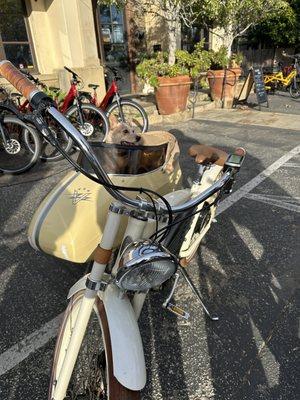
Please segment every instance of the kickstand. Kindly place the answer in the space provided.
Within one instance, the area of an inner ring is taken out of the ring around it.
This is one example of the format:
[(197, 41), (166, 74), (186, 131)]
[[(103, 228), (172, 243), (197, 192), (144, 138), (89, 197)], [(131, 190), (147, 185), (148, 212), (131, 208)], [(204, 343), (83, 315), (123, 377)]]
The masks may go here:
[(208, 317), (213, 321), (218, 321), (219, 319), (219, 317), (217, 315), (211, 314), (204, 303), (200, 294), (198, 290), (195, 286), (190, 277), (186, 271), (182, 266), (180, 266), (180, 270), (184, 278), (188, 284), (193, 293), (195, 294), (197, 298), (204, 310)]

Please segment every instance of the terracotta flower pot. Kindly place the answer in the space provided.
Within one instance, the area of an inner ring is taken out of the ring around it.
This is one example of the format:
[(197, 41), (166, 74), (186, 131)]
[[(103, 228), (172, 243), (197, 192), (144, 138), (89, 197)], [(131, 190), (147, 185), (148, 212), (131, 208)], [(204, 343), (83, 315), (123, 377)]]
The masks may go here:
[(235, 93), (235, 90), (237, 83), (242, 71), (241, 68), (229, 68), (226, 72), (226, 80), (225, 77), (225, 70), (208, 70), (207, 76), (209, 83), (211, 95), (212, 99), (218, 102), (224, 101), (224, 106), (230, 108), (232, 107), (234, 97)]
[(186, 110), (188, 96), (190, 90), (191, 80), (189, 76), (178, 76), (176, 77), (158, 77), (159, 82), (159, 86), (155, 89), (155, 93), (157, 105), (160, 114), (167, 115)]

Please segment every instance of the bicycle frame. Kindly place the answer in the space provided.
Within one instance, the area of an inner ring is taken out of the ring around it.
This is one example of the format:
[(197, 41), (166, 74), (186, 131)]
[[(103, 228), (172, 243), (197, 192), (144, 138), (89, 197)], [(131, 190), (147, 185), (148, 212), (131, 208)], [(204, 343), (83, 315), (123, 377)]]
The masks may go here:
[(65, 98), (64, 99), (63, 104), (59, 107), (60, 113), (61, 111), (64, 115), (68, 109), (73, 103), (75, 99), (78, 95), (77, 85), (73, 82), (71, 82), (71, 86)]
[(92, 98), (92, 104), (96, 105), (96, 107), (100, 108), (105, 111), (112, 102), (115, 95), (118, 101), (120, 97), (118, 91), (117, 83), (114, 79), (113, 81), (100, 104), (100, 102), (98, 100), (96, 91), (94, 91), (94, 95)]
[(264, 82), (267, 86), (268, 83), (280, 83), (284, 86), (289, 86), (292, 82), (292, 81), (297, 74), (297, 70), (295, 69), (293, 69), (289, 74), (287, 77), (284, 77), (282, 72), (277, 73), (273, 75), (265, 75), (264, 78)]

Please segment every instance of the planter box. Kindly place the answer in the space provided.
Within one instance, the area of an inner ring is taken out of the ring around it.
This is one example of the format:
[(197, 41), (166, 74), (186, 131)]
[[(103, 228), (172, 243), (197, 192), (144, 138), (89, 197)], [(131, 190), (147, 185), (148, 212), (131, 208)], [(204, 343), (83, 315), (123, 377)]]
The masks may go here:
[(187, 101), (190, 89), (191, 84), (191, 80), (189, 76), (178, 76), (176, 77), (159, 77), (159, 86), (155, 90), (155, 94), (157, 106), (160, 114), (163, 115), (167, 115), (177, 113), (185, 110), (187, 106)]

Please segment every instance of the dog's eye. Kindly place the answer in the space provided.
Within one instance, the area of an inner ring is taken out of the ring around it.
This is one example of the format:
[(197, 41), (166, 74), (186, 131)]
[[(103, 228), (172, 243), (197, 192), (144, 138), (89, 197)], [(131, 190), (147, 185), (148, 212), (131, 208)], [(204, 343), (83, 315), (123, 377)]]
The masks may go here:
[(129, 133), (129, 132), (126, 128), (124, 131), (125, 134)]

